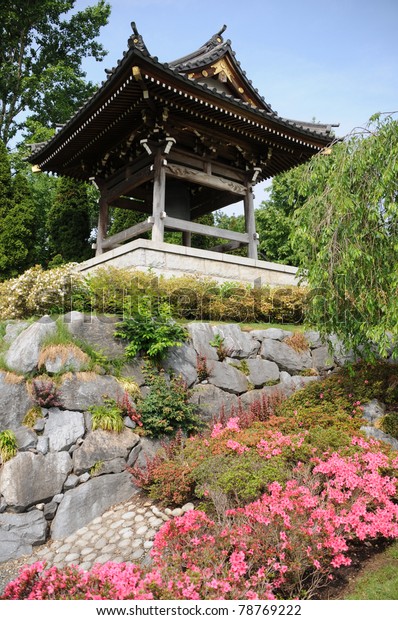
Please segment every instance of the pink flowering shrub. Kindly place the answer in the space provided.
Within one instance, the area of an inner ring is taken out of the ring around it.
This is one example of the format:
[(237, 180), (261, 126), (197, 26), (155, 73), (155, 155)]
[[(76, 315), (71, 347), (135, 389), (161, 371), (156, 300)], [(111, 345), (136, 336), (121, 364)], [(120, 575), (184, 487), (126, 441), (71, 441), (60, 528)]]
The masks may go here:
[(75, 565), (60, 569), (53, 567), (47, 569), (45, 563), (37, 562), (23, 569), (17, 579), (6, 586), (4, 593), (0, 600), (125, 600), (129, 599), (144, 600), (159, 598), (167, 591), (160, 575), (156, 570), (146, 571), (134, 564), (118, 563), (109, 562), (102, 565), (95, 565), (90, 572), (84, 571)]
[(223, 410), (208, 432), (187, 439), (179, 432), (174, 440), (163, 443), (160, 452), (147, 462), (146, 470), (131, 469), (135, 480), (162, 503), (200, 498), (207, 511), (191, 511), (166, 523), (157, 533), (152, 551), (153, 561), (150, 568), (108, 563), (85, 572), (76, 567), (60, 570), (37, 564), (26, 568), (15, 581), (7, 586), (3, 599), (145, 599), (222, 600), (314, 598), (322, 593), (321, 587), (351, 562), (350, 553), (354, 545), (398, 537), (398, 457), (387, 445), (360, 435), (362, 404), (369, 390), (395, 390), (395, 383), (388, 383), (388, 372), (396, 372), (384, 367), (377, 370), (373, 382), (366, 366), (355, 371), (358, 377), (337, 375), (317, 385), (311, 385), (276, 407), (266, 399), (245, 411), (240, 406), (227, 417)]
[[(377, 442), (354, 437), (352, 443), (356, 450), (353, 454), (343, 456), (336, 453), (322, 457), (314, 456), (309, 464), (298, 463), (292, 471), (291, 478), (284, 483), (272, 482), (259, 498), (243, 506), (227, 510), (222, 520), (211, 518), (203, 512), (194, 510), (166, 523), (156, 535), (152, 552), (153, 562), (150, 570), (124, 564), (97, 566), (87, 573), (75, 567), (60, 570), (53, 568), (47, 570), (39, 563), (25, 569), (18, 578), (6, 588), (3, 599), (62, 599), (161, 599), (165, 598), (192, 600), (310, 598), (341, 566), (350, 565), (350, 547), (353, 542), (372, 541), (379, 538), (398, 538), (397, 479), (391, 473), (398, 471), (398, 456), (394, 459), (379, 451)], [(260, 443), (262, 451), (267, 451), (266, 442)], [(302, 438), (298, 438), (292, 445), (296, 447)], [(272, 443), (267, 448), (274, 451)]]

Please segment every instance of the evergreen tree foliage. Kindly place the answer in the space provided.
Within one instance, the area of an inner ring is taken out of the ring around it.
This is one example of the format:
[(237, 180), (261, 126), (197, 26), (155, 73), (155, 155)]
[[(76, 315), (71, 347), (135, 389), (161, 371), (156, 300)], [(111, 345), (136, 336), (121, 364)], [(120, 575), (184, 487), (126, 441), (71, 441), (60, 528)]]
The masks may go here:
[(391, 350), (398, 355), (398, 123), (394, 116), (375, 115), (366, 128), (350, 135), (343, 141), (334, 145), (329, 155), (318, 154), (303, 168), (299, 189), (304, 204), (295, 212), (294, 247), (300, 258), (301, 272), (313, 291), (309, 320), (323, 334), (335, 333), (343, 340), (346, 346), (360, 351), (363, 357), (377, 353), (384, 355)]
[(20, 172), (12, 179), (9, 157), (4, 144), (0, 142), (0, 279), (6, 279), (17, 275), (32, 265), (34, 253), (34, 216), (31, 192), (26, 179)]
[(67, 178), (60, 178), (55, 196), (47, 216), (47, 225), (49, 254), (51, 258), (60, 254), (65, 262), (80, 262), (86, 260), (93, 255), (89, 241), (91, 234), (90, 211), (90, 190), (86, 184)]
[(127, 209), (116, 208), (111, 210), (111, 222), (108, 234), (113, 235), (146, 220), (149, 215), (142, 213)]

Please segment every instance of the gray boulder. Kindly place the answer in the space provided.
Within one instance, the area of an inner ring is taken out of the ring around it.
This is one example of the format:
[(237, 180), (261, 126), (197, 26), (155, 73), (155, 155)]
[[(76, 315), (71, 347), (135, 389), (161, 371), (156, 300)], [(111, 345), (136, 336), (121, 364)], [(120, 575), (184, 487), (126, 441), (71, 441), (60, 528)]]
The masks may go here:
[(190, 388), (198, 379), (196, 367), (197, 361), (197, 354), (192, 344), (184, 343), (179, 347), (173, 347), (169, 349), (166, 359), (164, 361), (163, 366), (170, 374), (170, 371), (177, 376), (180, 374)]
[(4, 530), (0, 527), (0, 563), (6, 562), (12, 560), (25, 556), (31, 555), (32, 551), (32, 545), (25, 541), (16, 533), (12, 531)]
[(372, 425), (380, 418), (384, 417), (386, 410), (386, 406), (381, 402), (376, 399), (374, 399), (369, 402), (363, 405), (363, 418), (365, 419)]
[(48, 316), (44, 316), (38, 321), (34, 323), (20, 333), (12, 343), (5, 356), (5, 360), (8, 367), (17, 372), (23, 373), (27, 373), (31, 372), (37, 368), (41, 345), (46, 338), (51, 335), (56, 333), (56, 325), (53, 319)]
[(332, 347), (334, 360), (338, 366), (344, 366), (348, 362), (355, 362), (355, 356), (353, 352), (346, 349), (339, 339), (334, 334), (329, 337)]
[[(90, 360), (87, 354), (86, 354), (77, 347), (73, 345), (64, 345), (60, 346), (54, 346), (46, 348), (44, 352), (42, 351), (40, 363), (42, 368), (43, 364), (46, 372), (52, 374), (70, 372), (78, 372), (87, 368), (89, 364)], [(41, 361), (44, 355), (44, 362)]]
[(129, 473), (124, 472), (117, 474), (111, 474), (92, 478), (86, 483), (66, 492), (61, 502), (51, 527), (51, 537), (55, 540), (63, 539), (79, 529), (100, 515), (113, 505), (129, 499), (139, 491), (133, 484)]
[(301, 371), (312, 367), (312, 359), (309, 350), (298, 352), (283, 342), (271, 339), (264, 339), (261, 348), (261, 356), (266, 359), (275, 362), (280, 369), (294, 374)]
[(96, 405), (103, 405), (103, 400), (104, 396), (117, 400), (123, 397), (124, 390), (113, 376), (102, 376), (91, 373), (79, 373), (71, 376), (67, 375), (62, 383), (59, 391), (64, 408), (73, 411), (87, 411), (89, 407)]
[(7, 373), (0, 371), (0, 431), (8, 429), (15, 430), (20, 427), (26, 414), (35, 404), (31, 398), (26, 388), (26, 384), (22, 377), (19, 377), (11, 373)]
[(45, 455), (28, 452), (21, 452), (5, 463), (0, 470), (0, 491), (8, 505), (14, 512), (21, 512), (38, 503), (47, 501), (62, 490), (65, 481), (72, 468), (72, 460), (67, 452), (53, 453)]
[(115, 338), (114, 334), (119, 318), (102, 315), (88, 314), (73, 311), (63, 316), (64, 322), (71, 334), (78, 339), (88, 343), (93, 349), (103, 353), (109, 359), (116, 359), (123, 356), (127, 341)]
[(311, 349), (316, 348), (318, 348), (324, 346), (324, 343), (323, 343), (321, 338), (319, 332), (318, 332), (314, 330), (309, 330), (304, 333), (305, 338), (308, 342)]
[(219, 334), (224, 339), (223, 346), (227, 352), (228, 356), (234, 358), (247, 358), (254, 355), (258, 352), (260, 345), (257, 339), (252, 337), (251, 333), (243, 332), (237, 324), (227, 324), (225, 325), (218, 325), (213, 328), (215, 334)]
[(313, 367), (320, 371), (324, 371), (333, 369), (336, 366), (333, 355), (332, 356), (327, 345), (323, 345), (319, 347), (312, 349), (311, 353), (313, 362)]
[(26, 321), (13, 321), (8, 323), (6, 327), (6, 331), (3, 340), (7, 343), (11, 343), (22, 331), (28, 327), (30, 323)]
[(135, 358), (128, 361), (122, 368), (120, 372), (120, 376), (124, 378), (129, 378), (134, 380), (138, 387), (145, 385), (146, 380), (143, 371), (143, 359)]
[(240, 398), (243, 409), (250, 407), (254, 402), (261, 402), (264, 396), (267, 398), (272, 398), (272, 396), (279, 394), (283, 394), (283, 390), (282, 385), (278, 384), (274, 386), (266, 386), (260, 389), (254, 389), (242, 394)]
[(218, 361), (218, 356), (215, 348), (208, 344), (214, 339), (214, 332), (212, 326), (207, 323), (192, 323), (187, 325), (188, 330), (192, 344), (197, 354), (205, 358), (209, 361), (210, 360)]
[(126, 428), (123, 432), (119, 433), (100, 430), (95, 430), (88, 434), (82, 444), (74, 451), (73, 456), (74, 473), (78, 476), (89, 471), (95, 464), (102, 463), (104, 466), (104, 472), (106, 463), (115, 459), (121, 459), (126, 461), (132, 448), (138, 444), (140, 440), (139, 436)]
[(254, 330), (250, 332), (253, 336), (262, 341), (265, 339), (270, 339), (275, 340), (282, 341), (286, 338), (292, 335), (292, 332), (290, 331), (277, 328), (270, 328), (263, 330)]
[(14, 430), (17, 441), (18, 450), (21, 452), (36, 448), (38, 440), (38, 438), (35, 432), (29, 428), (25, 427), (26, 426), (22, 426)]
[(213, 362), (209, 374), (208, 379), (209, 383), (227, 392), (239, 395), (248, 390), (249, 384), (246, 375), (236, 368), (225, 362)]
[(31, 555), (33, 546), (42, 544), (46, 541), (47, 527), (47, 523), (42, 512), (38, 510), (33, 510), (24, 514), (18, 514), (6, 513), (0, 514), (0, 562), (18, 558), (24, 555)]
[(260, 359), (247, 359), (246, 363), (250, 371), (248, 377), (250, 383), (256, 388), (263, 387), (267, 382), (274, 381), (279, 381), (280, 372), (277, 364), (271, 361)]
[(133, 450), (141, 446), (141, 449), (136, 460), (135, 465), (141, 469), (145, 470), (147, 466), (147, 460), (151, 460), (155, 455), (157, 451), (162, 449), (162, 439), (150, 439), (142, 436), (140, 443)]
[(372, 438), (383, 442), (390, 445), (394, 450), (398, 450), (398, 440), (387, 434), (381, 430), (372, 426), (364, 426), (359, 429), (369, 438)]
[(44, 437), (48, 437), (49, 443), (49, 451), (56, 452), (65, 450), (69, 450), (72, 445), (76, 443), (77, 440), (83, 436), (85, 432), (84, 417), (82, 413), (77, 411), (71, 411), (67, 410), (63, 411), (57, 408), (50, 408), (45, 424)]
[(223, 407), (225, 411), (225, 413), (229, 418), (232, 406), (236, 410), (238, 406), (238, 397), (234, 394), (226, 392), (212, 384), (199, 384), (193, 388), (189, 401), (196, 405), (196, 409), (201, 418), (207, 421), (210, 421), (219, 414)]

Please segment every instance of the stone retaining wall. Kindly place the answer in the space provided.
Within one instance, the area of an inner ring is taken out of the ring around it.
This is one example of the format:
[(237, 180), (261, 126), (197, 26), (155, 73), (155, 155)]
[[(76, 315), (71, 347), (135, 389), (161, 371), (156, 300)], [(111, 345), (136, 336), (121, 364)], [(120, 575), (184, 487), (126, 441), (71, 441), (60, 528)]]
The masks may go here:
[[(56, 328), (49, 316), (33, 324), (10, 322), (5, 337), (10, 346), (4, 358), (12, 372), (0, 371), (0, 430), (13, 429), (18, 441), (18, 454), (0, 466), (0, 562), (32, 552), (32, 546), (40, 544), (50, 537), (54, 539), (64, 538), (104, 512), (110, 506), (127, 499), (137, 492), (125, 466), (145, 466), (145, 455), (152, 455), (159, 443), (139, 436), (129, 418), (125, 418), (125, 428), (121, 434), (93, 429), (89, 406), (102, 404), (104, 395), (118, 400), (125, 392), (116, 377), (79, 370), (83, 358), (77, 354), (65, 360), (45, 359), (46, 373), (58, 372), (60, 403), (56, 406), (41, 408), (42, 415), (31, 429), (23, 425), (24, 417), (34, 404), (28, 382), (21, 373), (37, 372), (42, 343)], [(268, 329), (243, 332), (237, 324), (213, 326), (205, 323), (188, 324), (189, 341), (182, 346), (171, 349), (164, 363), (165, 374), (182, 375), (190, 391), (190, 399), (203, 419), (209, 421), (223, 407), (227, 415), (240, 403), (248, 407), (255, 400), (278, 391), (287, 396), (345, 361), (344, 355), (331, 356), (316, 332), (305, 333), (309, 348), (300, 352), (288, 345), (291, 332), (280, 329)], [(119, 358), (125, 350), (121, 342), (114, 339), (115, 319), (108, 317), (90, 317), (73, 312), (63, 318), (70, 332), (112, 358)], [(137, 359), (122, 368), (122, 375), (133, 378), (144, 395), (148, 390), (142, 368), (142, 360)], [(198, 359), (207, 365), (207, 376), (201, 382), (198, 377)], [(217, 339), (223, 344), (223, 360), (213, 342)]]

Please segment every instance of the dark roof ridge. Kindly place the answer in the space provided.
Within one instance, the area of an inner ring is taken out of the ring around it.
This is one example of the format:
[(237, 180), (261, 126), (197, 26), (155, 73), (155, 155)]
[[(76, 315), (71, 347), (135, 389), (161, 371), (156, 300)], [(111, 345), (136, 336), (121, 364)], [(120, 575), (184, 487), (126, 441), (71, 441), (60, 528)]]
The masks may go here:
[(214, 35), (199, 48), (193, 52), (186, 55), (168, 63), (169, 66), (174, 68), (182, 64), (186, 64), (189, 60), (208, 53), (213, 50), (217, 47), (221, 47), (226, 44), (230, 44), (230, 40), (228, 40), (224, 43), (222, 36), (223, 32), (226, 30), (227, 26), (223, 24), (223, 27)]

